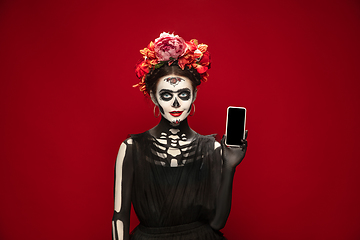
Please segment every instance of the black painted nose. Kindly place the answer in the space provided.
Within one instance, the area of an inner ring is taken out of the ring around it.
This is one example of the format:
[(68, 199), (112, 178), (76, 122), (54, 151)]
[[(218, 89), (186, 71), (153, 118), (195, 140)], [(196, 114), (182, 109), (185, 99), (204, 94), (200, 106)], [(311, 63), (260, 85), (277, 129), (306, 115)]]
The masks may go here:
[(172, 105), (172, 106), (176, 108), (180, 107), (180, 105), (176, 97), (175, 100)]

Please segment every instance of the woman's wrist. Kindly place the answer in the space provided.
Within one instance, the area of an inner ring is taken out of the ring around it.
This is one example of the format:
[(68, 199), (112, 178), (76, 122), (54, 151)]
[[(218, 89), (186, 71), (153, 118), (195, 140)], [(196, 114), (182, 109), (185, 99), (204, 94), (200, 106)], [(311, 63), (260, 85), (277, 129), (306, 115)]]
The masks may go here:
[(225, 161), (222, 168), (223, 172), (230, 173), (235, 173), (236, 167), (237, 166), (233, 166), (229, 164), (228, 165)]

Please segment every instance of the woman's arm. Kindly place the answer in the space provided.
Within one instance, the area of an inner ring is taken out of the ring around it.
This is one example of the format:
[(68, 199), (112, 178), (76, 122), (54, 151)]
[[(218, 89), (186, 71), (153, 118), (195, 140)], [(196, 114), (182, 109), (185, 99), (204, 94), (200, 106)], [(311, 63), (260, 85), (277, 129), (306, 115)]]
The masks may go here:
[(122, 143), (119, 150), (115, 166), (115, 170), (114, 203), (114, 212), (112, 222), (113, 236), (113, 240), (129, 240), (130, 211), (131, 207), (131, 192), (133, 177), (132, 148), (132, 139), (128, 139)]
[[(241, 163), (245, 155), (247, 147), (247, 142), (245, 139), (240, 147), (226, 147), (224, 140), (224, 136), (221, 142), (221, 153), (223, 161), (221, 181), (219, 192), (216, 201), (216, 206), (215, 215), (213, 219), (210, 223), (210, 225), (213, 229), (218, 230), (222, 229), (225, 225), (231, 209), (232, 192), (233, 180), (236, 166)], [(246, 134), (247, 137), (247, 131)]]

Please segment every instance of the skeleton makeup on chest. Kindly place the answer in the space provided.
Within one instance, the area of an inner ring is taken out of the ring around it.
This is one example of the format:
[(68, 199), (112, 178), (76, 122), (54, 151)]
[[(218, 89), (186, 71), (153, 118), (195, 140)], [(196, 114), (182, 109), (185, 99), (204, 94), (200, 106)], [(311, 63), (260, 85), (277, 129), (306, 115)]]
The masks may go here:
[[(196, 148), (196, 144), (190, 139), (188, 139), (186, 134), (180, 132), (180, 130), (176, 128), (171, 128), (166, 132), (161, 132), (160, 138), (153, 138), (153, 144), (151, 148), (152, 154), (159, 158), (155, 158), (154, 163), (158, 165), (174, 167), (180, 167), (185, 165), (186, 163), (194, 161), (193, 157), (195, 153), (194, 148)], [(151, 162), (154, 160), (148, 160)]]
[(195, 92), (191, 81), (187, 77), (176, 75), (171, 74), (160, 78), (157, 84), (155, 92), (151, 92), (150, 94), (153, 102), (158, 106), (163, 117), (169, 121), (171, 125), (176, 126), (180, 124), (180, 122), (187, 118), (190, 112), (192, 103), (194, 102), (196, 95), (196, 89)]

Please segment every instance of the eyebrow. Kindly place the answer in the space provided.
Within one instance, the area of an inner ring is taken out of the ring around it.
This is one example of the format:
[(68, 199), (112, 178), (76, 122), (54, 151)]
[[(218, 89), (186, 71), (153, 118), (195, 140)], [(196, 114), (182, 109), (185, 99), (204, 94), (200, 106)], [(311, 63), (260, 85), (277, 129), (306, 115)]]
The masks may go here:
[(183, 91), (190, 91), (191, 92), (189, 88), (183, 88), (181, 89), (180, 89), (176, 91), (175, 91), (168, 89), (164, 89), (160, 90), (159, 94), (160, 93), (165, 92), (177, 93)]

